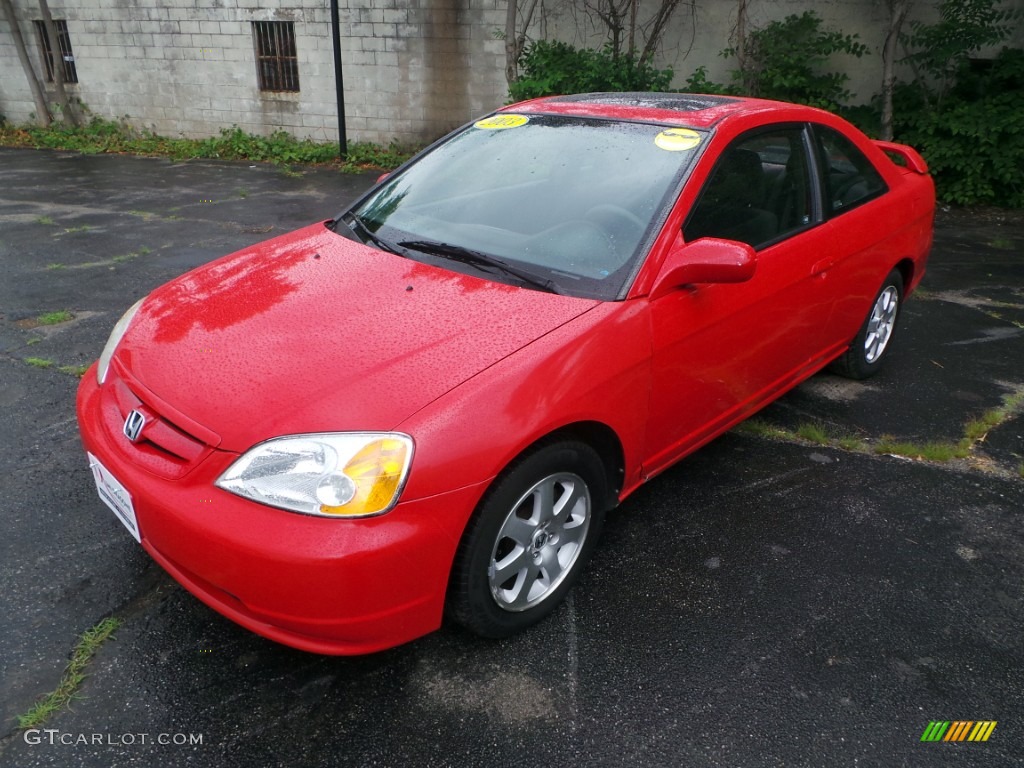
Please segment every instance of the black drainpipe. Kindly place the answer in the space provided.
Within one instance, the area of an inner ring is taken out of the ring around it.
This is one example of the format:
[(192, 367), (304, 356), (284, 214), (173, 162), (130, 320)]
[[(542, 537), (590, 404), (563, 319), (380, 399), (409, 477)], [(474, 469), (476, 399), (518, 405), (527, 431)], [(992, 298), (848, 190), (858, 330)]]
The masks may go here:
[(338, 0), (331, 0), (331, 18), (336, 86), (336, 92), (339, 138), (339, 152), (342, 159), (347, 158), (347, 138), (345, 124), (345, 110), (342, 65), (340, 43), (340, 28)]

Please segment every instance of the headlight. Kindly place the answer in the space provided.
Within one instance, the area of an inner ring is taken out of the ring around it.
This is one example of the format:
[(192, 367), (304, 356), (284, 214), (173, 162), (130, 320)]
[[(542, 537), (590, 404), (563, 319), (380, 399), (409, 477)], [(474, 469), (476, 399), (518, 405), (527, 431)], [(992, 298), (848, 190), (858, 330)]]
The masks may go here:
[(106, 379), (111, 359), (118, 345), (125, 334), (131, 322), (144, 300), (144, 298), (138, 301), (127, 310), (115, 325), (102, 351), (98, 362), (97, 373), (98, 383), (102, 385)]
[(398, 433), (328, 433), (291, 436), (273, 439), (255, 446), (234, 462), (215, 483), (220, 488), (263, 504), (305, 514), (333, 517), (363, 517), (385, 513), (396, 504), (406, 479), (413, 454), (413, 442), (409, 436)]

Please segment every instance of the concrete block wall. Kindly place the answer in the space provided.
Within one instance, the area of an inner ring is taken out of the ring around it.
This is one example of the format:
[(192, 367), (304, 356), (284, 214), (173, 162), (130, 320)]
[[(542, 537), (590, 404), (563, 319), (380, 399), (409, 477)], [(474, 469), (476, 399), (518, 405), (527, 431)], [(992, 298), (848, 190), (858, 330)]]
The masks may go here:
[[(50, 0), (53, 17), (67, 21), (80, 83), (69, 88), (98, 116), (126, 120), (134, 126), (170, 136), (207, 137), (233, 125), (263, 136), (282, 128), (302, 138), (330, 141), (337, 140), (337, 116), (329, 2), (273, 0), (256, 3), (251, 0), (165, 0), (136, 4), (115, 0)], [(347, 132), (351, 140), (427, 142), (481, 113), (501, 105), (506, 99), (503, 43), (492, 33), (505, 22), (501, 0), (375, 0), (372, 9), (352, 0), (340, 0), (340, 18)], [(259, 92), (252, 29), (252, 21), (293, 21), (296, 41), (300, 88), (298, 93)], [(0, 113), (14, 121), (28, 120), (35, 109), (5, 19), (0, 19)], [(41, 73), (41, 56), (32, 20), (39, 15), (35, 2), (15, 2), (32, 62)]]
[[(96, 115), (124, 120), (168, 136), (207, 137), (233, 125), (261, 135), (282, 128), (300, 137), (336, 141), (337, 125), (329, 4), (328, 0), (147, 0), (49, 0), (55, 18), (67, 20), (80, 82), (70, 88)], [(504, 77), (504, 43), (495, 33), (504, 29), (506, 0), (339, 0), (348, 135), (351, 140), (425, 142), (504, 102), (508, 93)], [(680, 5), (654, 65), (674, 68), (678, 88), (698, 66), (705, 65), (712, 80), (727, 83), (734, 62), (718, 55), (729, 43), (735, 23), (736, 3), (717, 0)], [(829, 27), (857, 33), (873, 52), (880, 51), (886, 26), (885, 4), (877, 0), (761, 0), (749, 4), (751, 28), (813, 7)], [(251, 22), (265, 20), (294, 21), (301, 91), (297, 93), (260, 93), (258, 86)], [(538, 7), (530, 37), (563, 39), (578, 45), (602, 46), (604, 29), (571, 0), (549, 0)], [(4, 18), (0, 18), (0, 113), (15, 121), (26, 121), (35, 109)], [(838, 55), (833, 66), (850, 74), (849, 88), (864, 102), (880, 89), (881, 57), (871, 54), (860, 59)], [(39, 15), (35, 0), (14, 0), (34, 65), (40, 72), (41, 60), (32, 20)], [(641, 0), (639, 20), (649, 18), (659, 0)], [(930, 20), (933, 4), (915, 3), (915, 17)], [(1007, 7), (1024, 8), (1024, 0), (1004, 0)], [(1024, 46), (1021, 31), (1010, 45)]]

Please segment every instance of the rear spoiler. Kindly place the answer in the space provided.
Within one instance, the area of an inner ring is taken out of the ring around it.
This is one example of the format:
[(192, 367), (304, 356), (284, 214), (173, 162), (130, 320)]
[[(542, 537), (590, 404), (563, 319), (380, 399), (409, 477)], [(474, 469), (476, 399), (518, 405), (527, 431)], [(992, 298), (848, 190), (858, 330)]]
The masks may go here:
[(896, 164), (909, 169), (919, 174), (928, 174), (928, 165), (924, 158), (912, 147), (902, 144), (878, 140), (872, 142), (889, 156)]

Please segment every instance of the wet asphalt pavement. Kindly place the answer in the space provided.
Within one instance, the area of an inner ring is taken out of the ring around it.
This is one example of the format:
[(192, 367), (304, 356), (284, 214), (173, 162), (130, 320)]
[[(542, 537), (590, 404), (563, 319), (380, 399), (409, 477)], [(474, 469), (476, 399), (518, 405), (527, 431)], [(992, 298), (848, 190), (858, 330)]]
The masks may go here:
[[(1019, 414), (994, 428), (965, 461), (939, 464), (733, 431), (642, 488), (610, 518), (591, 566), (567, 603), (547, 622), (506, 642), (481, 641), (451, 626), (409, 645), (360, 659), (321, 657), (280, 647), (231, 624), (190, 596), (155, 565), (96, 496), (74, 420), (75, 368), (96, 359), (113, 323), (134, 300), (179, 273), (241, 247), (331, 215), (375, 178), (307, 169), (297, 176), (270, 167), (0, 149), (0, 607), (0, 766), (566, 766), (1020, 766), (1024, 741), (1024, 418)], [(966, 423), (1024, 387), (1024, 216), (984, 212), (944, 212), (922, 294), (908, 303), (887, 369), (865, 384), (820, 374), (760, 414), (763, 422), (794, 430), (811, 422), (864, 443), (887, 435), (914, 442), (959, 440)], [(57, 684), (77, 637), (109, 614), (124, 624), (97, 654), (78, 698), (36, 733), (17, 729), (16, 717)], [(921, 734), (931, 720), (994, 720), (999, 724), (985, 743), (921, 743)], [(69, 322), (39, 326), (37, 317), (64, 309), (74, 314)]]

